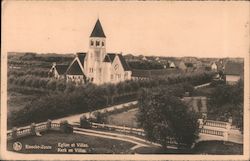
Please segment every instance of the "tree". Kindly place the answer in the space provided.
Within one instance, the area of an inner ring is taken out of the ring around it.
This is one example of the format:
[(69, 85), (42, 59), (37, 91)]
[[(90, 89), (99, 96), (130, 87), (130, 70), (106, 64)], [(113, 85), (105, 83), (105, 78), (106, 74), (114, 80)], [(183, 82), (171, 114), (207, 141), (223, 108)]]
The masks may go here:
[(237, 84), (233, 85), (222, 84), (218, 84), (215, 88), (214, 92), (211, 94), (211, 98), (209, 101), (209, 112), (208, 110), (209, 117), (213, 116), (216, 120), (217, 119), (225, 121), (228, 121), (229, 117), (233, 117), (233, 124), (240, 128), (241, 129), (243, 133), (243, 100), (244, 96), (243, 87), (243, 82), (241, 79)]
[(168, 90), (162, 89), (153, 89), (151, 90), (147, 89), (143, 89), (140, 94), (139, 100), (139, 108), (138, 121), (140, 126), (144, 129), (146, 133), (146, 137), (151, 141), (159, 142), (165, 150), (168, 144), (169, 140), (174, 139), (179, 145), (183, 145), (189, 148), (196, 139), (197, 139), (198, 135), (198, 124), (197, 120), (198, 118), (196, 114), (190, 111), (187, 111), (188, 108), (183, 104), (179, 98), (168, 93)]

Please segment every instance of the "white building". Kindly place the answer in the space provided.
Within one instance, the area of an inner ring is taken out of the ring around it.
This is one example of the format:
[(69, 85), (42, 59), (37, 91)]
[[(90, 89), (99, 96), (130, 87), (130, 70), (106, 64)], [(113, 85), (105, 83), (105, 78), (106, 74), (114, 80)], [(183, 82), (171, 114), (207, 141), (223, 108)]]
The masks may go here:
[(122, 54), (110, 53), (106, 53), (106, 37), (102, 28), (100, 21), (98, 19), (90, 36), (89, 41), (89, 49), (87, 53), (77, 53), (75, 59), (71, 63), (67, 69), (65, 73), (67, 81), (72, 81), (78, 83), (82, 83), (91, 82), (98, 85), (105, 83), (116, 83), (127, 80), (130, 80), (132, 72), (129, 68)]
[(211, 70), (213, 71), (217, 71), (217, 67), (218, 68), (216, 63), (214, 61), (211, 65)]

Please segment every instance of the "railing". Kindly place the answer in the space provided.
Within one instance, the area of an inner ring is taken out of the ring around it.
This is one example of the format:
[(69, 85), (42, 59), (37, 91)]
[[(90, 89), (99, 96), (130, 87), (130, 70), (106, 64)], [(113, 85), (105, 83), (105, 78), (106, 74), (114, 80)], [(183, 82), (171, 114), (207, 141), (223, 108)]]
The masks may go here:
[(145, 133), (143, 129), (133, 128), (128, 127), (124, 126), (109, 125), (107, 124), (91, 123), (92, 127), (95, 128), (102, 128), (115, 131), (127, 133), (134, 134), (142, 136), (145, 136)]
[(48, 128), (46, 124), (43, 124), (36, 126), (35, 130), (39, 132), (45, 131), (49, 129)]
[[(119, 126), (106, 124), (94, 123), (92, 122), (91, 124), (92, 128), (100, 128), (109, 130), (114, 131), (116, 131), (124, 133), (133, 134), (141, 136), (145, 136), (145, 131), (142, 129), (136, 128), (132, 128), (124, 126)], [(178, 144), (174, 138), (168, 138), (168, 144), (171, 145), (176, 145)]]
[(201, 128), (200, 130), (199, 128), (199, 132), (203, 134), (207, 134), (211, 135), (220, 136), (224, 137), (224, 131), (220, 131), (216, 130), (208, 129)]
[(18, 128), (20, 129), (14, 128), (13, 129), (8, 131), (7, 134), (7, 140), (11, 140), (15, 138), (18, 138), (31, 135), (37, 132), (40, 132), (50, 130), (59, 130), (60, 128), (60, 124), (56, 123), (46, 122), (48, 123), (36, 124), (38, 125), (32, 124), (31, 125), (31, 126), (23, 128)]
[(214, 127), (222, 128), (226, 129), (229, 124), (230, 123), (218, 121), (208, 120), (206, 120), (205, 124), (203, 125)]

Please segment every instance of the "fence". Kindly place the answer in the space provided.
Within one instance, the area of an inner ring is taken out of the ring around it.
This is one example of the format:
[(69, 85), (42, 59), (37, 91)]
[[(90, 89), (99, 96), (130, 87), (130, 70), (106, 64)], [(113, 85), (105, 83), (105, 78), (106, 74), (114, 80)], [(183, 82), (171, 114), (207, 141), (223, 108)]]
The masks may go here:
[(198, 130), (200, 131), (198, 132), (205, 134), (213, 135), (220, 136), (224, 137), (224, 131), (221, 131), (209, 129), (202, 128)]
[(145, 136), (145, 133), (143, 129), (133, 128), (128, 127), (124, 126), (120, 126), (112, 125), (105, 124), (93, 123), (92, 121), (91, 126), (92, 124), (92, 128), (101, 128), (109, 130), (121, 132), (125, 133), (134, 134), (141, 136)]
[[(126, 127), (127, 126), (120, 126), (104, 124), (94, 123), (92, 122), (91, 124), (92, 128), (106, 129), (107, 130), (121, 132), (127, 134), (134, 134), (140, 136), (145, 136), (145, 131), (142, 129)], [(203, 126), (199, 128), (199, 133), (201, 134), (205, 134), (209, 136), (210, 135), (216, 136), (220, 138), (220, 140), (225, 140), (225, 142), (228, 138), (228, 131), (225, 129), (220, 129), (222, 130), (216, 129), (207, 128)], [(172, 144), (177, 144), (177, 143), (173, 138), (169, 138), (168, 143), (174, 145)], [(221, 124), (222, 127), (224, 127), (223, 121)], [(225, 124), (227, 124), (226, 122)]]
[(10, 140), (20, 138), (26, 136), (33, 135), (37, 135), (37, 133), (46, 131), (51, 130), (60, 130), (60, 124), (58, 123), (51, 123), (51, 122), (49, 119), (47, 122), (38, 124), (32, 123), (29, 127), (19, 128), (18, 129), (14, 127), (13, 129), (8, 131), (7, 134), (7, 140)]
[(210, 120), (206, 120), (204, 124), (205, 126), (209, 126), (214, 127), (227, 129), (231, 127), (231, 124), (227, 122), (217, 121)]
[[(91, 126), (93, 128), (97, 128), (106, 129), (111, 131), (115, 131), (129, 134), (134, 134), (140, 136), (144, 136), (146, 135), (144, 130), (142, 129), (136, 128), (132, 128), (124, 126), (120, 126), (112, 125), (105, 124), (93, 123), (92, 121)], [(170, 145), (176, 145), (178, 144), (174, 138), (168, 138), (167, 143)], [(182, 145), (184, 144), (180, 144), (178, 145)]]

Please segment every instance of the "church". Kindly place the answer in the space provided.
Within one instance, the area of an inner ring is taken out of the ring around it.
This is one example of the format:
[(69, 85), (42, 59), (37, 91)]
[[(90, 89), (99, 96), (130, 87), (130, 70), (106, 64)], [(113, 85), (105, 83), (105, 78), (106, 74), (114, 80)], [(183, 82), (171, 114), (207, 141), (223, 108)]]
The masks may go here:
[(73, 82), (77, 84), (86, 83), (90, 82), (98, 85), (106, 83), (116, 83), (131, 79), (132, 72), (129, 67), (122, 54), (112, 53), (106, 53), (106, 37), (99, 19), (98, 19), (91, 34), (89, 38), (89, 49), (87, 53), (76, 53), (76, 55), (72, 62), (68, 66), (62, 65), (58, 65), (54, 62), (49, 72), (49, 74), (55, 78), (60, 79), (66, 79), (67, 82)]

